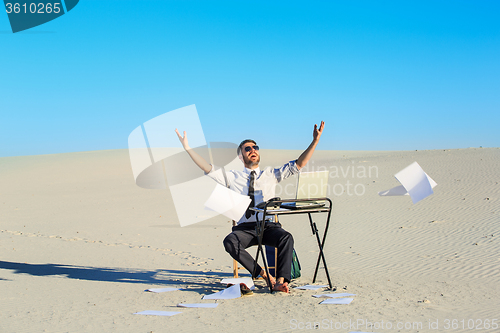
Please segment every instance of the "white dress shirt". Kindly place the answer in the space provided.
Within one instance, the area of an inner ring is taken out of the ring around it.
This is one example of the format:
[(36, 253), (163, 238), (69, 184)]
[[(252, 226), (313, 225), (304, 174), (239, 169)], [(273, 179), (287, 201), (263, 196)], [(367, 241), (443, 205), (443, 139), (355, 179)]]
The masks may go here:
[[(256, 174), (254, 188), (255, 205), (275, 197), (275, 188), (278, 183), (292, 175), (299, 173), (299, 169), (296, 165), (296, 160), (288, 162), (279, 168), (274, 168), (268, 167), (262, 170), (259, 167), (252, 170), (245, 167), (242, 171), (231, 170), (226, 172), (227, 181), (230, 189), (234, 190), (236, 192), (244, 195), (248, 195), (250, 173), (255, 170)], [(211, 170), (207, 175), (223, 186), (227, 186), (222, 169), (213, 166)], [(251, 222), (256, 222), (256, 216), (252, 215), (247, 219), (244, 214), (238, 223)], [(259, 220), (262, 220), (262, 213), (259, 213)]]

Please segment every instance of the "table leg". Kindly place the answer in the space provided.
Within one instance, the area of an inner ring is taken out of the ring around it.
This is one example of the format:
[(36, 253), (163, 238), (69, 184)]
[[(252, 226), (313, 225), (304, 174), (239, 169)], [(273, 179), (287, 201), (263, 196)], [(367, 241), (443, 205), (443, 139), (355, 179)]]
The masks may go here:
[(311, 228), (313, 233), (316, 237), (320, 253), (318, 257), (316, 266), (313, 279), (313, 283), (315, 283), (319, 266), (320, 260), (322, 259), (327, 277), (328, 282), (330, 289), (332, 289), (332, 285), (327, 266), (326, 261), (323, 250), (323, 245), (320, 239), (318, 230), (315, 222), (313, 222), (311, 215), (311, 213), (308, 213)]

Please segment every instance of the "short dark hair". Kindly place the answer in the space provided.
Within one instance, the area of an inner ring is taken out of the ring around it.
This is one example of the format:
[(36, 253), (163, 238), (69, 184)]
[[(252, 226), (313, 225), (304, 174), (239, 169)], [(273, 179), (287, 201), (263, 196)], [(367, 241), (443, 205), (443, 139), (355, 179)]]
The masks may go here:
[(251, 139), (245, 139), (247, 140), (243, 140), (239, 145), (237, 149), (237, 155), (239, 156), (241, 152), (241, 149), (243, 145), (250, 142), (256, 145), (258, 144), (253, 140)]

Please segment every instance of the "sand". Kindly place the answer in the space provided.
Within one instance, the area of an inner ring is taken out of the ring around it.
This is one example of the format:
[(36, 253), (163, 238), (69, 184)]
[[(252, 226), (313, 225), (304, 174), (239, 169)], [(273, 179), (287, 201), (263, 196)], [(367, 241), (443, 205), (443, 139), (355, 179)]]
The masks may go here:
[[(127, 150), (117, 150), (0, 158), (0, 332), (209, 332), (230, 331), (253, 332), (285, 332), (313, 328), (338, 332), (470, 332), (500, 325), (500, 205), (500, 148), (470, 148), (453, 150), (378, 152), (317, 151), (308, 167), (309, 171), (327, 168), (331, 173), (329, 197), (335, 202), (331, 225), (325, 247), (326, 257), (335, 291), (357, 294), (350, 305), (320, 305), (321, 300), (311, 296), (332, 290), (308, 291), (292, 289), (290, 294), (268, 294), (260, 280), (254, 295), (231, 300), (220, 300), (216, 309), (189, 309), (175, 307), (179, 303), (200, 303), (203, 295), (221, 290), (220, 279), (232, 276), (232, 261), (222, 248), (222, 241), (232, 225), (223, 215), (191, 226), (180, 228), (169, 190), (147, 190), (135, 186)], [(393, 174), (415, 161), (438, 183), (433, 195), (414, 205), (408, 197), (381, 197), (376, 193), (399, 185)], [(292, 287), (311, 283), (318, 250), (307, 221), (302, 216), (282, 218), (282, 225), (293, 234), (302, 269), (302, 277), (291, 282)], [(298, 156), (299, 151), (262, 151), (262, 165), (277, 165)], [(172, 317), (139, 316), (132, 313), (144, 310), (179, 311), (183, 313)], [(186, 290), (156, 294), (143, 291), (155, 287), (180, 287)], [(320, 270), (318, 284), (326, 284), (325, 270)], [(325, 221), (318, 216), (320, 229)], [(281, 185), (294, 184), (291, 179)]]

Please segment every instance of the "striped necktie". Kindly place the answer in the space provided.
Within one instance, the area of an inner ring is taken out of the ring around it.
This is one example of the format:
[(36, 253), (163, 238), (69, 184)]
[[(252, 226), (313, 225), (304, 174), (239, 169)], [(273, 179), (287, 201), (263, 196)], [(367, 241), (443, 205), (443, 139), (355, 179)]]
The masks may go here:
[[(255, 182), (255, 178), (256, 172), (254, 171), (253, 170), (250, 174), (250, 179), (249, 184), (248, 195), (250, 196), (251, 202), (248, 208), (256, 206), (255, 205), (254, 188)], [(249, 209), (247, 209), (245, 216), (247, 219), (255, 213)]]

